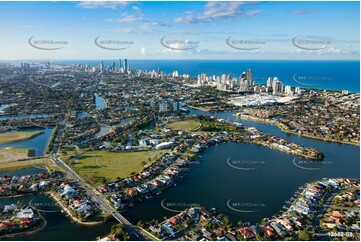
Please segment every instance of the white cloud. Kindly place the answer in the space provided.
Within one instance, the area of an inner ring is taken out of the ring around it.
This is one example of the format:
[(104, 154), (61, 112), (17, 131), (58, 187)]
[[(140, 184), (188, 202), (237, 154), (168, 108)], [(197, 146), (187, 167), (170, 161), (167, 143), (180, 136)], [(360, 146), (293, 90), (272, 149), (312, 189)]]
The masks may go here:
[(120, 17), (116, 19), (108, 19), (107, 21), (111, 22), (128, 23), (145, 23), (153, 25), (157, 25), (157, 22), (149, 19), (146, 19), (140, 8), (136, 6), (133, 6), (132, 8), (133, 12), (132, 13), (128, 13), (126, 12), (122, 13)]
[(122, 23), (132, 23), (139, 22), (143, 20), (143, 15), (141, 14), (133, 14), (123, 13), (120, 18), (116, 19), (117, 22)]
[(299, 10), (295, 10), (291, 12), (293, 15), (302, 15), (307, 14), (311, 12), (310, 10), (302, 9), (297, 9)]
[(118, 33), (135, 33), (135, 30), (131, 28), (115, 28), (117, 29), (106, 30), (106, 31)]
[(261, 12), (260, 10), (249, 10), (244, 7), (254, 2), (219, 2), (213, 1), (207, 3), (204, 9), (203, 13), (198, 14), (194, 14), (190, 13), (186, 16), (176, 18), (175, 21), (177, 23), (198, 23), (209, 22), (222, 19), (242, 17), (246, 17), (255, 15)]
[(143, 46), (140, 51), (141, 56), (142, 55), (146, 55), (147, 49), (147, 48)]
[(27, 28), (34, 28), (36, 26), (32, 25), (23, 25), (20, 27)]
[(127, 5), (132, 3), (133, 2), (119, 1), (85, 1), (77, 4), (78, 7), (89, 9), (106, 8), (110, 8), (115, 9), (118, 7), (126, 6)]
[(139, 11), (141, 11), (139, 7), (135, 6), (134, 6), (131, 8), (135, 11), (141, 12)]

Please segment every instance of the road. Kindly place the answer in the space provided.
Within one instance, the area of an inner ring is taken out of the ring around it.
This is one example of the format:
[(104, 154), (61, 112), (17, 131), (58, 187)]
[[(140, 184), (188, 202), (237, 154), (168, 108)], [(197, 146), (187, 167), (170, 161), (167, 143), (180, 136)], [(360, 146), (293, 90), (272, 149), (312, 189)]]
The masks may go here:
[(102, 194), (98, 192), (89, 185), (70, 167), (64, 162), (60, 159), (59, 154), (60, 147), (63, 134), (63, 130), (65, 125), (64, 119), (58, 126), (58, 136), (55, 141), (54, 148), (50, 156), (54, 163), (64, 170), (69, 178), (75, 180), (86, 192), (89, 196), (102, 210), (107, 212), (113, 216), (116, 220), (122, 224), (124, 224), (127, 230), (130, 235), (132, 240), (143, 241), (149, 239), (145, 234), (141, 233), (139, 229), (135, 226), (134, 226), (123, 216), (114, 208), (108, 203), (106, 199)]

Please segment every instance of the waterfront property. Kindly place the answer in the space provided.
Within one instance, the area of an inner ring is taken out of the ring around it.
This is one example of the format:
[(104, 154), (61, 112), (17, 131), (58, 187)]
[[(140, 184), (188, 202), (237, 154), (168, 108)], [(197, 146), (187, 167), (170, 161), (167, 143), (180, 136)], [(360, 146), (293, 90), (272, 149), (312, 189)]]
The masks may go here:
[(44, 223), (44, 219), (35, 211), (28, 206), (30, 205), (3, 204), (0, 208), (1, 212), (0, 219), (0, 238), (4, 237), (8, 235), (17, 234), (33, 231), (40, 228)]
[[(342, 178), (340, 179), (326, 179), (306, 184), (305, 187), (292, 204), (290, 209), (270, 219), (266, 218), (262, 219), (259, 223), (253, 224), (240, 221), (236, 224), (230, 223), (228, 217), (211, 210), (210, 211), (202, 207), (194, 207), (188, 208), (175, 215), (169, 217), (160, 222), (153, 220), (149, 222), (139, 224), (159, 239), (168, 240), (178, 240), (182, 241), (187, 240), (199, 241), (210, 240), (226, 241), (231, 240), (292, 240), (331, 239), (337, 237), (343, 240), (358, 240), (360, 231), (359, 224), (359, 218), (360, 214), (359, 207), (359, 180), (353, 179)], [(352, 205), (342, 208), (337, 208), (329, 202), (332, 197), (337, 197), (341, 201), (352, 200)], [(304, 212), (306, 210), (297, 210), (294, 206), (307, 206), (312, 207), (312, 214)], [(349, 194), (350, 188), (353, 192)], [(345, 192), (350, 195), (345, 196)], [(288, 207), (289, 200), (286, 204)]]
[[(200, 109), (245, 111), (227, 102), (240, 94), (222, 91), (223, 86), (194, 88), (188, 85), (195, 80), (187, 77), (172, 77), (160, 72), (136, 72), (129, 70), (123, 72), (107, 68), (100, 69), (81, 66), (48, 70), (40, 74), (36, 67), (25, 70), (9, 67), (15, 78), (21, 78), (22, 82), (13, 82), (13, 78), (0, 80), (4, 86), (16, 84), (15, 88), (1, 96), (1, 102), (10, 104), (2, 110), (5, 115), (15, 115), (23, 113), (62, 113), (56, 118), (40, 118), (1, 120), (3, 132), (21, 126), (28, 127), (31, 122), (44, 127), (58, 123), (51, 147), (53, 160), (60, 152), (70, 166), (97, 189), (113, 207), (125, 212), (130, 221), (161, 219), (165, 216), (170, 218), (159, 226), (154, 225), (152, 232), (158, 232), (175, 239), (193, 221), (186, 213), (179, 216), (161, 207), (163, 199), (176, 204), (195, 203), (214, 208), (227, 215), (232, 222), (240, 220), (254, 222), (276, 214), (290, 196), (301, 184), (326, 177), (357, 177), (358, 159), (359, 150), (355, 147), (305, 139), (297, 135), (286, 135), (276, 128), (256, 123), (257, 127), (248, 126), (246, 121), (233, 122), (233, 113), (219, 113), (199, 112), (207, 116), (184, 118), (176, 117), (182, 115), (178, 100)], [(258, 115), (276, 115), (283, 125), (289, 125), (290, 129), (301, 135), (325, 136), (347, 142), (354, 142), (359, 136), (359, 130), (356, 124), (359, 117), (354, 111), (359, 107), (355, 104), (360, 95), (337, 92), (305, 90), (298, 97), (282, 106), (262, 107)], [(198, 216), (203, 220), (202, 228), (186, 235), (195, 240), (274, 239), (294, 238), (293, 233), (302, 232), (302, 239), (307, 239), (308, 226), (313, 225), (308, 218), (299, 217), (313, 215), (321, 201), (328, 194), (319, 192), (316, 186), (317, 191), (308, 189), (304, 196), (319, 195), (324, 197), (306, 197), (294, 204), (296, 215), (291, 218), (279, 216), (257, 227), (244, 223), (233, 229), (229, 228), (227, 220), (219, 219), (215, 213), (204, 211)], [(97, 208), (80, 184), (64, 180), (64, 184), (56, 191), (68, 212), (80, 220), (93, 218)], [(323, 222), (328, 226), (340, 225), (339, 229), (349, 226), (356, 232), (358, 223), (349, 223), (343, 216), (358, 217), (338, 208), (327, 212)], [(31, 148), (41, 145), (46, 146), (50, 139), (39, 139), (47, 136), (49, 130), (44, 129), (45, 133), (30, 140), (14, 142), (14, 147)], [(340, 194), (339, 205), (355, 208), (357, 191), (353, 190)], [(293, 165), (293, 159), (305, 159), (304, 165), (311, 167), (315, 164), (317, 169), (311, 172)], [(250, 204), (257, 207), (247, 214), (240, 212), (246, 210), (238, 204)], [(78, 112), (87, 112), (87, 117), (80, 119), (76, 117)], [(319, 160), (328, 159), (325, 163), (311, 163), (309, 159)], [(275, 99), (286, 99), (282, 96), (272, 96), (266, 103)], [(74, 238), (84, 239), (74, 229)], [(31, 82), (23, 76), (35, 75)], [(245, 91), (258, 92), (257, 85), (251, 84), (256, 89)], [(329, 122), (321, 121), (324, 114)], [(40, 83), (38, 88), (28, 88)], [(37, 149), (35, 154), (45, 154)], [(256, 104), (250, 100), (245, 104)], [(295, 104), (296, 100), (305, 103)], [(121, 234), (116, 227), (116, 234)]]

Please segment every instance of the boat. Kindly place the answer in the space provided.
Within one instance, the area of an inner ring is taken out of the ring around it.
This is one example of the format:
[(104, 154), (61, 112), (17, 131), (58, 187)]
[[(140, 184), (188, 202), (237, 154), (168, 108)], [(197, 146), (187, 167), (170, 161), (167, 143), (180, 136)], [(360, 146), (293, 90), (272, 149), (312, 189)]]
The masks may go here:
[(148, 195), (144, 196), (147, 198), (145, 199), (149, 199), (153, 197), (151, 196), (146, 196)]
[(159, 195), (163, 192), (159, 191), (155, 194), (158, 195)]
[(175, 184), (174, 182), (174, 186), (177, 186), (176, 182)]

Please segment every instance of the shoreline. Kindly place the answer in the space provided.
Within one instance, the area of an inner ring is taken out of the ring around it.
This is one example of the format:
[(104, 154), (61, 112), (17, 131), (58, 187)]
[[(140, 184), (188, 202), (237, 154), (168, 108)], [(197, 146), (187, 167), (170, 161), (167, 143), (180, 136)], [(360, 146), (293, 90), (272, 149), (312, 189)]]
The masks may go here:
[(235, 113), (237, 114), (235, 116), (245, 120), (255, 121), (272, 125), (278, 127), (281, 131), (286, 133), (289, 134), (297, 135), (299, 136), (308, 138), (313, 139), (321, 140), (325, 142), (331, 142), (335, 143), (351, 145), (356, 146), (360, 146), (360, 143), (355, 143), (353, 142), (336, 140), (323, 138), (321, 137), (308, 135), (296, 132), (290, 130), (285, 128), (284, 125), (279, 123), (280, 122), (269, 120), (271, 119), (263, 119), (255, 117), (249, 115), (239, 114)]
[(38, 195), (39, 193), (38, 194), (30, 193), (27, 193), (23, 194), (12, 195), (4, 196), (0, 196), (0, 199), (5, 198), (9, 198), (7, 199), (12, 198), (16, 198), (21, 197), (28, 196), (32, 195), (30, 196)]
[(50, 155), (52, 151), (49, 151), (49, 145), (53, 142), (55, 143), (58, 130), (59, 126), (58, 125), (54, 125), (56, 126), (52, 127), (53, 130), (52, 131), (49, 141), (48, 141), (44, 150), (44, 154), (43, 155), (45, 156)]
[[(15, 143), (29, 140), (41, 135), (45, 133), (46, 132), (41, 131), (37, 131), (39, 132), (36, 132), (30, 136), (25, 138), (21, 138), (14, 140), (2, 142), (0, 142), (1, 145), (5, 145)], [(8, 132), (3, 132), (5, 133), (2, 133), (0, 134), (4, 134)], [(11, 132), (10, 132), (9, 133), (13, 133)], [(15, 131), (14, 133), (16, 133)]]
[(206, 112), (226, 112), (235, 111), (239, 110), (237, 108), (229, 109), (221, 109), (205, 108), (199, 107), (188, 105), (185, 106), (188, 108), (194, 109)]
[(84, 222), (80, 220), (71, 213), (68, 207), (64, 204), (62, 200), (54, 195), (53, 192), (48, 192), (52, 199), (56, 201), (57, 203), (73, 221), (79, 224), (84, 225), (92, 226), (93, 225), (98, 225), (103, 223), (103, 221), (91, 222)]
[[(35, 168), (36, 169), (48, 170), (48, 167), (46, 165), (43, 167), (39, 166), (37, 167), (33, 166), (30, 162), (28, 162), (25, 164), (13, 167), (0, 167), (0, 173), (4, 173), (14, 171), (24, 170), (29, 169)], [(30, 161), (32, 157), (30, 157), (24, 160), (10, 161), (2, 164), (8, 164), (14, 162), (23, 162)], [(39, 159), (41, 159), (40, 157)]]
[(40, 216), (41, 218), (44, 222), (42, 226), (33, 230), (29, 231), (25, 231), (17, 233), (10, 234), (6, 234), (2, 236), (0, 236), (0, 239), (6, 239), (6, 238), (18, 236), (25, 235), (34, 234), (32, 233), (38, 232), (42, 230), (46, 227), (47, 223), (46, 219), (45, 219), (41, 216)]

